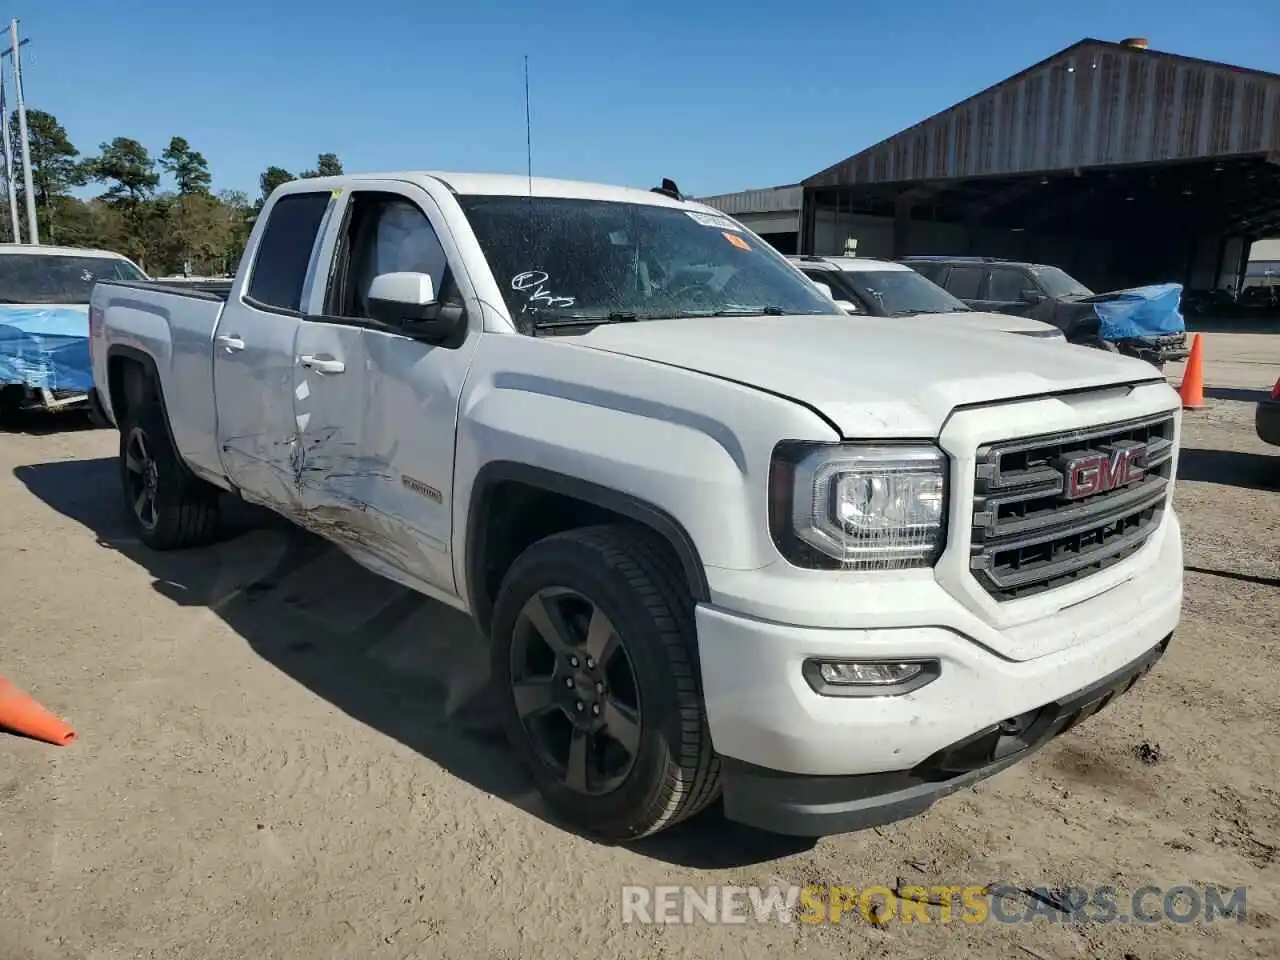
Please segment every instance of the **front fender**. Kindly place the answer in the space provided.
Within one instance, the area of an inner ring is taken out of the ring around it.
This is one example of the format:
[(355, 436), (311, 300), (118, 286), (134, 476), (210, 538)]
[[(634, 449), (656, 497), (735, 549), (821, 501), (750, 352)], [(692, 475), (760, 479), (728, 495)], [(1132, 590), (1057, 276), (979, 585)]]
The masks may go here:
[(678, 529), (701, 566), (740, 570), (758, 569), (779, 559), (768, 529), (767, 498), (768, 471), (774, 447), (782, 439), (835, 440), (835, 433), (816, 414), (788, 400), (743, 385), (661, 364), (571, 344), (516, 335), (487, 336), (471, 369), (460, 407), (453, 514), (455, 573), (458, 583), (466, 583), (466, 532), (477, 481), (491, 463), (514, 464), (605, 490), (668, 520)]

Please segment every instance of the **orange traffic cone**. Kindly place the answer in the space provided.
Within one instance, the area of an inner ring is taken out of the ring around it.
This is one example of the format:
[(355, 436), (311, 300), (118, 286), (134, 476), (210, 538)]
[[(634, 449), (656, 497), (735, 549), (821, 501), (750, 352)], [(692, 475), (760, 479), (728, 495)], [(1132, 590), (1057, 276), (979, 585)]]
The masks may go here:
[(61, 746), (69, 743), (77, 737), (73, 729), (61, 720), (49, 713), (37, 702), (4, 678), (0, 676), (0, 727), (39, 740)]
[(1202, 352), (1202, 336), (1196, 332), (1193, 336), (1192, 346), (1179, 390), (1184, 409), (1199, 410), (1206, 407), (1203, 389)]

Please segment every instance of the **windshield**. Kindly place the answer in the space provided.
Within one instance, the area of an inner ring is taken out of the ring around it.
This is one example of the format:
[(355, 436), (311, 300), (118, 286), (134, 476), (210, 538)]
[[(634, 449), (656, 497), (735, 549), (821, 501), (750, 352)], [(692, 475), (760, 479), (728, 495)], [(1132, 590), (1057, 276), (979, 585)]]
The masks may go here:
[(960, 312), (969, 311), (969, 307), (945, 290), (911, 269), (897, 270), (859, 270), (841, 271), (839, 275), (847, 286), (876, 309), (890, 316)]
[(14, 304), (88, 304), (93, 283), (99, 279), (137, 281), (145, 281), (148, 277), (123, 258), (25, 254), (0, 254), (0, 302)]
[(1036, 277), (1045, 293), (1054, 298), (1092, 296), (1093, 292), (1057, 267), (1043, 266), (1030, 268), (1032, 273)]
[(459, 197), (515, 322), (525, 333), (540, 326), (698, 316), (736, 315), (835, 314), (837, 308), (771, 248), (747, 234), (731, 219), (691, 210), (645, 204), (559, 198), (475, 195)]

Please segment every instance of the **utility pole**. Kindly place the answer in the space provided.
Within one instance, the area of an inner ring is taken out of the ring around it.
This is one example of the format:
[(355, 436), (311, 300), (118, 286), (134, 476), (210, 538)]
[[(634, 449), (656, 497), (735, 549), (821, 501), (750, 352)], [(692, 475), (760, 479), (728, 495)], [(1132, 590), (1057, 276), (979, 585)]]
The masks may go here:
[(13, 170), (11, 134), (2, 73), (0, 73), (0, 117), (3, 121), (0, 125), (2, 129), (2, 137), (4, 157), (4, 168), (7, 187), (7, 194), (12, 233), (12, 242), (16, 244), (21, 243), (21, 237)]
[(10, 24), (11, 53), (13, 60), (13, 69), (15, 89), (15, 104), (18, 115), (21, 144), (25, 200), (28, 224), (28, 239), (31, 244), (39, 245), (39, 238), (30, 160), (30, 147), (26, 113), (21, 78), (20, 55), (20, 44), (18, 38), (18, 21), (15, 17)]

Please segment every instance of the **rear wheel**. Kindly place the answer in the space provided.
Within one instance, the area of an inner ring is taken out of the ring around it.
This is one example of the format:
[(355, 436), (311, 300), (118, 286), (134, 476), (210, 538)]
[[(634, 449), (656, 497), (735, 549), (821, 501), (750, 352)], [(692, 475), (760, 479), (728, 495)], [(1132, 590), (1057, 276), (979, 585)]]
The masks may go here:
[(176, 455), (161, 411), (156, 403), (147, 403), (128, 413), (121, 426), (119, 462), (125, 503), (139, 539), (154, 550), (167, 550), (200, 545), (212, 541), (218, 532), (218, 506), (216, 489), (190, 475)]
[(693, 604), (675, 560), (644, 530), (620, 526), (598, 526), (555, 534), (529, 547), (510, 567), (495, 605), (492, 634), (492, 674), (503, 703), (509, 739), (551, 808), (577, 829), (611, 840), (628, 840), (654, 833), (700, 811), (719, 794), (719, 765), (710, 742), (697, 671)]

